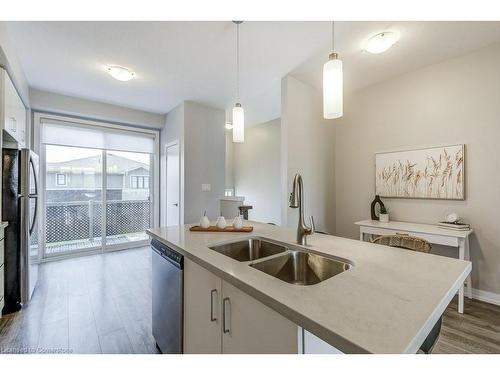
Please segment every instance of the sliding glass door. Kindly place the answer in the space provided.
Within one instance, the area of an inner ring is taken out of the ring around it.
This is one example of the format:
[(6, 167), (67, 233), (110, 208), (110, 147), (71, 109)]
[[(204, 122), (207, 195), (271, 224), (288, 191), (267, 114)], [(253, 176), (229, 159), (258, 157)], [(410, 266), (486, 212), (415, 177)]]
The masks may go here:
[(107, 183), (106, 190), (106, 245), (114, 247), (139, 241), (144, 241), (148, 239), (145, 230), (151, 226), (151, 193), (150, 189), (151, 173), (151, 155), (142, 153), (106, 151), (106, 179)]
[(44, 236), (44, 258), (86, 252), (95, 252), (127, 248), (144, 245), (149, 241), (145, 230), (153, 225), (153, 194), (154, 168), (156, 157), (150, 134), (146, 136), (129, 131), (106, 130), (89, 127), (81, 127), (70, 124), (62, 128), (60, 123), (53, 124), (47, 123), (43, 128), (41, 151), (42, 155)]
[(53, 256), (80, 251), (102, 249), (102, 182), (103, 160), (101, 150), (54, 145), (45, 145), (45, 192), (44, 196), (45, 226), (45, 255)]

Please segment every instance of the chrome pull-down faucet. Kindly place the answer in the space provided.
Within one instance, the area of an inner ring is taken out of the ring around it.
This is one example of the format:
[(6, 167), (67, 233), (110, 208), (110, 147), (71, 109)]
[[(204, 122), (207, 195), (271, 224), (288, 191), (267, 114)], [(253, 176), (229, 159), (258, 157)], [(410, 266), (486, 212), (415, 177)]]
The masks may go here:
[(290, 196), (289, 205), (290, 208), (299, 208), (299, 215), (297, 231), (297, 243), (304, 246), (307, 246), (307, 235), (313, 235), (315, 228), (313, 216), (310, 216), (310, 228), (305, 224), (304, 217), (303, 200), (304, 202), (303, 193), (303, 183), (301, 175), (297, 173), (294, 178), (292, 192)]

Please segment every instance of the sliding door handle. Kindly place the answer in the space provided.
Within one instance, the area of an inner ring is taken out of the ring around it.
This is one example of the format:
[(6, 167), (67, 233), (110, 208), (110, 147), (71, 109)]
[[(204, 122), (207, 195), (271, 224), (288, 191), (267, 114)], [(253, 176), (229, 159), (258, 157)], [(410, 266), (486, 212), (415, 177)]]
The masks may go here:
[[(229, 306), (230, 309), (230, 299), (229, 297), (225, 297), (223, 300), (222, 305), (223, 303), (223, 333), (225, 334), (230, 332), (230, 324), (227, 324), (226, 322), (228, 315), (226, 311), (226, 306)], [(229, 314), (229, 318), (230, 320), (230, 316)]]
[(211, 290), (210, 299), (211, 306), (210, 309), (210, 321), (212, 322), (217, 321), (216, 313), (215, 315), (214, 313), (214, 305), (217, 306), (217, 303), (214, 304), (214, 296), (215, 296), (216, 301), (218, 294), (217, 289), (213, 289)]

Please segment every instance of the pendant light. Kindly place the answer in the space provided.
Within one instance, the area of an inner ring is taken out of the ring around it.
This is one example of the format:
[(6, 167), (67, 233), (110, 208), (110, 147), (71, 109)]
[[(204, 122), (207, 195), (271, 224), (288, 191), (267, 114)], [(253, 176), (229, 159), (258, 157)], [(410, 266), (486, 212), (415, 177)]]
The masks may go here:
[(343, 116), (343, 70), (342, 61), (338, 58), (338, 54), (334, 50), (335, 45), (334, 44), (334, 23), (332, 20), (331, 27), (331, 52), (329, 56), (329, 60), (324, 64), (323, 71), (323, 103), (324, 119), (335, 119)]
[(236, 25), (237, 40), (236, 43), (236, 82), (236, 101), (235, 105), (232, 110), (233, 139), (233, 143), (244, 143), (244, 111), (242, 106), (241, 106), (239, 94), (239, 64), (240, 60), (239, 53), (239, 32), (240, 24), (244, 21), (233, 21)]

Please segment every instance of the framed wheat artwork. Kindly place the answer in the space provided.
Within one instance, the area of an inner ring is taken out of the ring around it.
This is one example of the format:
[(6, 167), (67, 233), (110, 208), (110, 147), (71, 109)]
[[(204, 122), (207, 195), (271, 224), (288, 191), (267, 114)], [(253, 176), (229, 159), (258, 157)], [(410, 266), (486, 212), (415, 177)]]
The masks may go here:
[(410, 150), (376, 153), (375, 161), (376, 179), (376, 194), (388, 198), (411, 198), (434, 199), (465, 200), (464, 160), (465, 148), (464, 144)]

